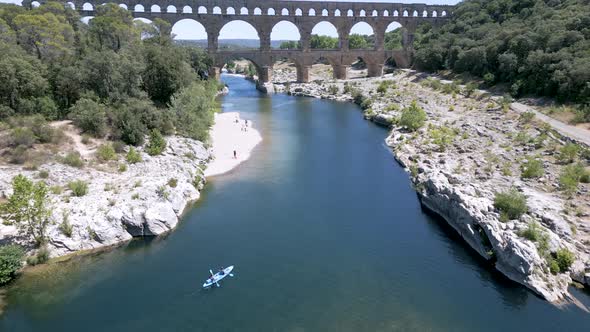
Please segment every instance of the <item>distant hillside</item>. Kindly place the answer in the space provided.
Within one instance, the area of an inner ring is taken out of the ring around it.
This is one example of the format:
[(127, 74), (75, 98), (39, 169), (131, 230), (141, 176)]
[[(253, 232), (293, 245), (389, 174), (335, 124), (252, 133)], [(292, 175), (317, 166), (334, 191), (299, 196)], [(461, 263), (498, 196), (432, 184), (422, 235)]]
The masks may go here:
[[(219, 42), (219, 47), (229, 49), (255, 49), (259, 48), (259, 39), (220, 39)], [(176, 40), (176, 42), (182, 45), (191, 45), (206, 48), (207, 46), (207, 39), (202, 39), (200, 40)], [(278, 48), (284, 40), (277, 40), (275, 41), (271, 41), (271, 48)]]
[(590, 2), (586, 0), (465, 0), (458, 5), (451, 21), (436, 32), (423, 27), (415, 44), (416, 51), (415, 66), (420, 69), (432, 71), (443, 69), (450, 69), (458, 73), (469, 73), (483, 78), (488, 85), (500, 83), (508, 84), (512, 95), (532, 94), (556, 97), (561, 100), (590, 104)]

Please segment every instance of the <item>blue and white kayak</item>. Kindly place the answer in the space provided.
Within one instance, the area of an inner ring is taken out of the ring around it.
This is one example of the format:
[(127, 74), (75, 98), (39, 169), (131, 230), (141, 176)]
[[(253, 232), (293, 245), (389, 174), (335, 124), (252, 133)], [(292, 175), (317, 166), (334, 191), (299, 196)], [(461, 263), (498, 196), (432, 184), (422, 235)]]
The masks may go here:
[(234, 268), (233, 264), (232, 266), (227, 267), (214, 274), (210, 269), (211, 277), (207, 279), (203, 285), (203, 288), (207, 288), (212, 286), (215, 285), (219, 288), (219, 281), (226, 277), (228, 275), (233, 277), (233, 273), (232, 275), (231, 272)]

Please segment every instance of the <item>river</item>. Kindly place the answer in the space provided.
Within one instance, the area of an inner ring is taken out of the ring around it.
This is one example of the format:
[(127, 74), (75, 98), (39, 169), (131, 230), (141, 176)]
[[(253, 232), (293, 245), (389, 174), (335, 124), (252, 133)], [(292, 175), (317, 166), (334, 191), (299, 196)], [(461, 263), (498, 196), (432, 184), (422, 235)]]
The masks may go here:
[[(138, 240), (105, 253), (76, 258), (64, 263), (38, 269), (22, 277), (7, 290), (5, 312), (0, 318), (0, 331), (302, 331), (497, 331), (501, 330), (534, 331), (583, 331), (590, 327), (590, 315), (571, 305), (559, 309), (542, 300), (524, 288), (506, 279), (478, 257), (440, 220), (422, 211), (407, 176), (383, 143), (388, 131), (362, 119), (357, 107), (351, 104), (282, 95), (267, 96), (256, 92), (252, 83), (236, 77), (224, 76), (231, 92), (221, 100), (224, 111), (240, 111), (243, 118), (252, 120), (264, 138), (249, 160), (228, 174), (211, 179), (196, 206), (187, 213), (179, 227), (167, 236), (150, 240)], [(223, 265), (235, 265), (235, 277), (224, 280), (220, 289), (201, 290), (200, 286), (207, 277), (209, 268), (218, 268)], [(582, 302), (590, 304), (588, 294), (571, 290)]]

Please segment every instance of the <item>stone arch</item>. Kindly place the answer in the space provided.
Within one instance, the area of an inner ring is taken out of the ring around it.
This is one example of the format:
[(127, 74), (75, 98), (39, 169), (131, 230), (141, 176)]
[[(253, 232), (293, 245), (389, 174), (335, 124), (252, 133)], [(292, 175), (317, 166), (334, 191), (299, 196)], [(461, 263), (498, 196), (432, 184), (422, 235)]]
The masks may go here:
[(302, 10), (299, 8), (298, 7), (295, 11), (295, 16), (302, 16), (303, 14), (302, 15)]
[(289, 10), (287, 8), (283, 8), (281, 11), (281, 15), (284, 16), (289, 16)]
[(388, 10), (384, 10), (383, 15), (384, 17), (388, 17), (389, 15), (389, 11)]
[(222, 11), (220, 7), (219, 6), (215, 6), (212, 11), (212, 14), (222, 14)]
[(276, 15), (276, 13), (274, 9), (275, 8), (268, 8), (267, 13), (267, 15), (272, 16)]
[(177, 13), (177, 10), (175, 6), (171, 5), (170, 5), (166, 7), (166, 12), (169, 13)]
[(87, 2), (83, 4), (82, 9), (82, 10), (87, 11), (93, 11), (94, 9), (93, 5)]
[(408, 17), (409, 15), (408, 11), (406, 10), (404, 10), (403, 13), (403, 17)]
[(334, 16), (339, 17), (341, 16), (341, 11), (338, 9), (337, 8), (334, 12)]
[(418, 13), (415, 9), (412, 14), (413, 17), (418, 17)]
[[(272, 28), (270, 36), (271, 42), (271, 46), (273, 41), (297, 41), (299, 45), (295, 48), (300, 50), (301, 46), (300, 39), (301, 41), (301, 35), (299, 27), (292, 22), (287, 20), (283, 20), (276, 23)], [(289, 37), (295, 35), (298, 37), (296, 38)]]
[(37, 1), (33, 1), (32, 3), (31, 1), (31, 6), (32, 8), (36, 8), (40, 6), (41, 4)]
[(134, 6), (134, 12), (145, 12), (145, 9), (143, 5), (139, 4), (138, 4)]
[(395, 9), (392, 16), (397, 17), (399, 16), (399, 12), (396, 10)]
[(184, 6), (182, 9), (182, 13), (192, 14), (193, 12), (192, 7), (188, 6)]
[(262, 15), (262, 10), (260, 8), (256, 7), (253, 12), (254, 15)]
[(171, 34), (177, 39), (202, 40), (207, 40), (208, 36), (208, 32), (203, 24), (196, 20), (191, 18), (187, 18), (176, 21), (172, 26), (171, 29)]
[(226, 14), (229, 15), (235, 15), (235, 9), (232, 7), (227, 7), (226, 10)]
[(321, 16), (325, 16), (324, 17), (328, 16), (328, 11), (327, 9), (323, 9), (321, 13)]
[(80, 21), (87, 25), (89, 24), (90, 20), (91, 20), (95, 17), (93, 16), (85, 16), (80, 18)]
[(246, 7), (242, 7), (240, 10), (240, 15), (249, 15), (249, 11)]
[(161, 10), (160, 6), (156, 5), (152, 5), (150, 9), (151, 12), (155, 12), (160, 13), (161, 11)]
[(204, 6), (199, 6), (197, 9), (197, 13), (200, 14), (207, 14), (207, 8)]
[(361, 9), (359, 13), (360, 18), (361, 17), (365, 17), (366, 15), (366, 11), (363, 9)]
[(390, 22), (387, 26), (385, 30), (384, 41), (384, 49), (388, 50), (401, 49), (403, 48), (402, 39), (404, 29), (401, 23), (395, 20)]
[(126, 4), (120, 4), (118, 5), (121, 9), (122, 8), (126, 10), (128, 9), (128, 8)]
[[(320, 21), (314, 25), (311, 31), (312, 37), (313, 39), (313, 35), (324, 36), (325, 36), (338, 39), (338, 41), (340, 40), (340, 36), (337, 29), (335, 25), (328, 21)], [(340, 48), (339, 41), (333, 49), (337, 49)], [(321, 34), (320, 34), (319, 31), (325, 32)]]
[(438, 15), (437, 11), (435, 9), (431, 14), (432, 17), (437, 17)]
[(428, 13), (425, 9), (422, 14), (422, 17), (428, 17)]
[(231, 63), (237, 60), (245, 60), (251, 63), (255, 68), (257, 76), (263, 72), (261, 65), (254, 57), (248, 56), (244, 54), (239, 54), (227, 54), (216, 59), (216, 66), (221, 70)]
[(316, 12), (315, 9), (311, 8), (310, 10), (309, 8), (308, 15), (309, 16), (316, 16)]
[(447, 12), (446, 11), (442, 11), (441, 16), (442, 17), (443, 17), (447, 16)]
[[(255, 26), (248, 22), (243, 20), (233, 20), (228, 22), (223, 25), (219, 32), (218, 40), (220, 41), (224, 39), (243, 39), (258, 40), (258, 47), (254, 47), (257, 49), (260, 49), (260, 35), (258, 31)], [(243, 33), (249, 33), (257, 38), (243, 38), (241, 37)], [(237, 35), (236, 32), (240, 32)]]
[(68, 5), (71, 9), (75, 10), (76, 8), (74, 3), (72, 2), (67, 2), (66, 5)]
[[(358, 22), (352, 26), (349, 32), (349, 49), (373, 49), (375, 44), (374, 39), (375, 33), (375, 29), (367, 22), (362, 21)], [(354, 34), (356, 39), (361, 35), (367, 45), (363, 47), (355, 45), (356, 41), (351, 40)]]
[(347, 16), (349, 17), (353, 17), (354, 15), (354, 13), (352, 9), (348, 9), (350, 10), (347, 10)]
[(377, 10), (373, 10), (372, 13), (372, 15), (370, 16), (377, 17), (378, 15), (378, 14)]

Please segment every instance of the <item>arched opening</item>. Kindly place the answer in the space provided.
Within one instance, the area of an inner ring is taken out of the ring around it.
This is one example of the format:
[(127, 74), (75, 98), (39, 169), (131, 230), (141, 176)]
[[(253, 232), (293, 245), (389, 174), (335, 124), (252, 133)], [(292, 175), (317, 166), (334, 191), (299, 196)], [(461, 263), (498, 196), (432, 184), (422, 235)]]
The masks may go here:
[(267, 11), (267, 15), (272, 16), (274, 16), (276, 14), (274, 9), (273, 8), (269, 8)]
[(308, 16), (315, 16), (316, 14), (315, 9), (311, 8), (308, 13)]
[(299, 30), (296, 25), (291, 22), (287, 21), (281, 21), (273, 26), (271, 33), (271, 47), (281, 49), (301, 49), (300, 40), (300, 34)]
[(334, 16), (338, 17), (341, 16), (341, 11), (338, 9), (337, 8), (334, 12)]
[(203, 6), (199, 6), (197, 10), (197, 13), (200, 14), (207, 14), (207, 8)]
[(256, 9), (255, 7), (253, 14), (256, 15), (262, 15), (262, 11), (261, 9), (257, 7)]
[(144, 31), (141, 31), (142, 29), (141, 25), (147, 25), (152, 26), (152, 20), (146, 18), (141, 17), (137, 18), (134, 18), (133, 21), (134, 24), (137, 29), (138, 27), (141, 32), (140, 36), (142, 40), (146, 38), (151, 37), (151, 34)]
[(152, 11), (150, 12), (155, 12), (160, 13), (161, 11), (161, 10), (160, 6), (156, 5), (152, 5), (150, 9)]
[[(227, 48), (228, 47), (246, 49), (260, 49), (260, 39), (257, 31), (250, 23), (240, 20), (234, 20), (225, 24), (220, 31), (219, 36), (219, 47)], [(235, 41), (239, 39), (239, 44)]]
[(235, 9), (233, 7), (229, 7), (227, 8), (226, 9), (226, 14), (229, 15), (235, 15)]
[(387, 27), (385, 31), (384, 40), (384, 49), (389, 50), (402, 49), (402, 37), (403, 31), (402, 27), (400, 23), (394, 21), (390, 23)]
[(203, 48), (207, 48), (208, 44), (207, 45), (208, 38), (207, 33), (205, 28), (202, 24), (197, 21), (193, 19), (182, 19), (175, 23), (172, 27), (171, 32), (175, 40), (190, 40), (198, 46)]
[(84, 16), (86, 17), (81, 17), (80, 21), (87, 25), (90, 23), (88, 22), (94, 18), (94, 16)]
[(231, 58), (226, 59), (221, 68), (221, 72), (225, 73), (243, 75), (252, 78), (256, 79), (258, 75), (260, 69), (258, 65), (252, 61), (248, 59), (237, 57)]
[(75, 4), (71, 2), (67, 2), (66, 4), (72, 9), (75, 10), (76, 8), (75, 9)]
[(311, 33), (310, 48), (315, 49), (337, 49), (340, 47), (339, 42), (339, 37), (338, 32), (335, 26), (331, 22), (323, 21), (316, 24), (313, 28)]
[(295, 16), (302, 16), (302, 10), (299, 8), (298, 7), (295, 11)]
[(403, 17), (408, 17), (409, 15), (407, 10), (404, 10), (403, 13)]
[(384, 10), (383, 15), (384, 17), (388, 17), (389, 15), (389, 11), (388, 10)]
[(36, 1), (32, 1), (34, 2), (31, 2), (31, 6), (34, 8), (36, 8), (40, 6), (40, 3)]
[(281, 15), (284, 16), (288, 16), (289, 14), (289, 10), (285, 8), (284, 7), (281, 11)]
[(437, 11), (433, 11), (432, 13), (432, 17), (437, 17), (438, 15)]
[(134, 10), (134, 12), (145, 12), (145, 9), (143, 5), (137, 4), (139, 5), (135, 5)]
[(240, 10), (240, 15), (248, 15), (249, 13), (248, 9), (246, 7), (242, 7)]
[(213, 9), (212, 14), (222, 14), (222, 11), (220, 7), (216, 6)]
[(374, 49), (374, 31), (372, 27), (368, 23), (364, 22), (361, 22), (354, 24), (349, 33), (349, 49)]
[(366, 14), (365, 10), (360, 10), (359, 15), (361, 17), (365, 17), (366, 15)]
[(393, 13), (394, 18), (395, 17), (398, 17), (399, 15), (399, 13), (396, 9)]
[(423, 17), (428, 17), (428, 14), (426, 10), (424, 10), (422, 14)]
[(443, 17), (447, 16), (447, 15), (446, 11), (442, 11), (441, 16)]
[(328, 16), (328, 10), (327, 9), (323, 9), (322, 12), (322, 16)]
[(193, 12), (191, 7), (189, 6), (184, 6), (182, 10), (182, 13), (192, 14)]
[(350, 79), (367, 77), (368, 75), (367, 63), (366, 62), (362, 57), (358, 57), (351, 65), (347, 70), (347, 77)]
[(378, 14), (377, 10), (373, 10), (372, 12), (372, 16), (375, 17), (379, 16), (378, 15)]
[(414, 17), (418, 17), (418, 13), (415, 9), (412, 16)]
[(167, 5), (166, 12), (169, 13), (177, 13), (177, 10), (175, 6), (169, 5), (168, 7)]
[(93, 11), (94, 9), (92, 4), (88, 3), (84, 3), (82, 7), (83, 10), (86, 11)]
[(119, 4), (119, 7), (124, 9), (127, 10), (128, 8), (126, 4)]
[(353, 10), (349, 9), (347, 12), (347, 16), (349, 17), (353, 17), (354, 15), (354, 14)]

